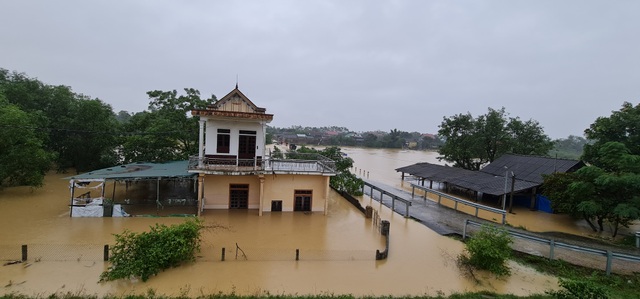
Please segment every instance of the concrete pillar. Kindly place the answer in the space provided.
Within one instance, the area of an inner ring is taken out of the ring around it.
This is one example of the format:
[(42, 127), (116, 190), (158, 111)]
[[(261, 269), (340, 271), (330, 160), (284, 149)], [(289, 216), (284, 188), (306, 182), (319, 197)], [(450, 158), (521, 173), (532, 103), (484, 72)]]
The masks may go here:
[(200, 173), (197, 178), (198, 182), (198, 186), (197, 191), (198, 189), (197, 202), (197, 216), (200, 216), (202, 211), (202, 207), (204, 203), (204, 174)]
[(260, 183), (259, 204), (259, 216), (262, 216), (263, 212), (264, 204), (264, 183), (265, 179), (264, 175), (260, 175), (259, 178)]
[(199, 167), (203, 167), (204, 147), (204, 140), (205, 128), (206, 120), (201, 119), (199, 122), (199, 140), (198, 155), (199, 161), (198, 163)]
[(328, 215), (329, 194), (330, 190), (330, 177), (325, 177), (325, 187), (324, 196), (325, 200), (324, 213), (325, 216)]

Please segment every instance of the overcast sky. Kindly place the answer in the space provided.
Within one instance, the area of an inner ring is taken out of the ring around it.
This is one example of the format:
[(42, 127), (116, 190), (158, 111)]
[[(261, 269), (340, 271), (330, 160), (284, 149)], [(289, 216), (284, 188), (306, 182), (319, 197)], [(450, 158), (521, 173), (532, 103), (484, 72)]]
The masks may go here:
[(640, 1), (475, 1), (342, 1), (38, 1), (0, 1), (0, 68), (22, 72), (49, 84), (70, 86), (75, 92), (102, 99), (117, 111), (139, 112), (146, 109), (149, 101), (146, 91), (197, 88), (205, 98), (214, 93), (219, 99), (232, 90), (238, 76), (240, 90), (257, 105), (276, 115), (271, 126), (343, 126), (355, 131), (397, 130), (436, 133), (443, 118), (468, 112), (475, 116), (486, 113), (488, 108), (505, 107), (510, 116), (537, 120), (552, 138), (580, 135), (598, 116), (608, 116), (626, 101), (636, 104), (640, 101)]

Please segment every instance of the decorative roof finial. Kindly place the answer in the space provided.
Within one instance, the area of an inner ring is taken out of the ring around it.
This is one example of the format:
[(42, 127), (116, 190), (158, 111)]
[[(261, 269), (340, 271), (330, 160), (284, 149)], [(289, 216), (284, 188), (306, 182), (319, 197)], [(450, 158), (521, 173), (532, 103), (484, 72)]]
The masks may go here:
[(238, 73), (236, 76), (236, 87), (234, 88), (238, 89)]

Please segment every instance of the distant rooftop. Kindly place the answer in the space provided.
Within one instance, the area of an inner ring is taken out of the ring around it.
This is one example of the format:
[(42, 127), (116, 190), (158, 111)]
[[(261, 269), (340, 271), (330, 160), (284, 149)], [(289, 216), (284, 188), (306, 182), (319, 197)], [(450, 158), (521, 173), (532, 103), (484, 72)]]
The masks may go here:
[(505, 154), (483, 168), (479, 171), (473, 171), (460, 168), (438, 165), (425, 162), (397, 168), (396, 171), (410, 174), (419, 177), (434, 181), (449, 183), (464, 188), (494, 195), (503, 195), (505, 192), (505, 178), (506, 172), (515, 174), (514, 191), (517, 192), (538, 186), (543, 183), (543, 175), (551, 174), (557, 172), (572, 172), (584, 166), (584, 162), (576, 160), (560, 159), (547, 157)]

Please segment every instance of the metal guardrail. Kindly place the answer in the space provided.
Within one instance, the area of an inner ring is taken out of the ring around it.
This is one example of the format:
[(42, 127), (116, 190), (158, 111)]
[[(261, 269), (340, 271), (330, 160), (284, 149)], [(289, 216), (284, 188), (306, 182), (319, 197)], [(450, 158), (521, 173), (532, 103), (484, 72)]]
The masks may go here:
[(438, 204), (441, 204), (441, 199), (444, 198), (454, 201), (454, 209), (457, 210), (458, 204), (463, 204), (475, 208), (475, 217), (478, 217), (479, 210), (483, 210), (501, 215), (502, 217), (502, 224), (504, 225), (506, 222), (506, 210), (499, 209), (490, 207), (480, 204), (466, 200), (441, 192), (425, 187), (411, 183), (412, 189), (412, 199), (415, 195), (415, 188), (425, 191), (424, 199), (427, 200), (427, 193), (432, 193), (438, 196)]
[(378, 187), (365, 181), (363, 186), (362, 188), (364, 194), (364, 190), (365, 186), (369, 186), (371, 188), (371, 192), (370, 197), (375, 200), (374, 196), (373, 195), (373, 190), (377, 190), (381, 193), (380, 198), (380, 202), (382, 205), (383, 196), (386, 195), (392, 198), (391, 206), (391, 210), (394, 211), (395, 207), (395, 201), (397, 200), (403, 202), (405, 205), (406, 209), (404, 217), (407, 218), (410, 216), (409, 213), (409, 208), (412, 204), (412, 202), (389, 192)]
[[(640, 256), (638, 256), (605, 250), (569, 244), (561, 242), (556, 242), (555, 240), (542, 238), (530, 235), (507, 229), (507, 231), (511, 236), (531, 241), (549, 245), (549, 259), (554, 259), (554, 251), (556, 247), (561, 248), (568, 249), (573, 251), (597, 255), (606, 257), (606, 274), (610, 276), (613, 260), (616, 259), (633, 262), (640, 263)], [(466, 218), (463, 230), (463, 239), (465, 239), (467, 235), (467, 225), (471, 225), (480, 227), (484, 224), (467, 219)], [(640, 236), (640, 232), (636, 233), (636, 237)]]

